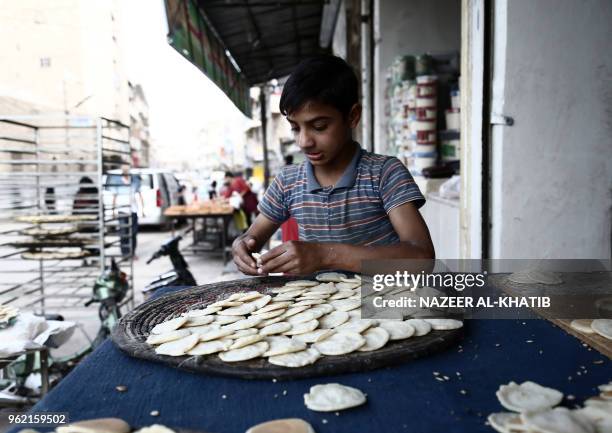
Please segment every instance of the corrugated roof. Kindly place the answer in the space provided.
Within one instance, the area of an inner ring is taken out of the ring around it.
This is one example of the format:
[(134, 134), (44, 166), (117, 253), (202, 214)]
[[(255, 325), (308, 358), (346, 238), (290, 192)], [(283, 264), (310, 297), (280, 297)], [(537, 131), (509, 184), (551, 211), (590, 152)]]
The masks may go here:
[(198, 5), (236, 62), (249, 85), (259, 84), (271, 79), (286, 76), (304, 58), (323, 52), (319, 45), (319, 40), (323, 9), (329, 0), (196, 0)]

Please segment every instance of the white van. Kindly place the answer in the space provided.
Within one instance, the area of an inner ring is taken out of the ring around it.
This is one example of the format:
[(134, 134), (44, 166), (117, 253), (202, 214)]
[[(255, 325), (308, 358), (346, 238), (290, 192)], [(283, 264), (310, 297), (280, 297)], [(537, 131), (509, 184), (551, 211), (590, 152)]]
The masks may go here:
[[(144, 225), (167, 226), (171, 220), (163, 215), (166, 208), (173, 205), (177, 205), (179, 195), (178, 191), (180, 186), (176, 178), (172, 172), (168, 170), (147, 168), (130, 169), (130, 174), (140, 177), (141, 182), (140, 191), (143, 197), (144, 209), (140, 209), (140, 203), (137, 199), (137, 205), (139, 208), (139, 225)], [(107, 209), (111, 207), (113, 194), (111, 185), (115, 185), (119, 183), (119, 178), (114, 176), (121, 176), (121, 170), (111, 170), (105, 177), (104, 182), (105, 186), (104, 195), (105, 206)], [(144, 216), (142, 216), (144, 210)]]

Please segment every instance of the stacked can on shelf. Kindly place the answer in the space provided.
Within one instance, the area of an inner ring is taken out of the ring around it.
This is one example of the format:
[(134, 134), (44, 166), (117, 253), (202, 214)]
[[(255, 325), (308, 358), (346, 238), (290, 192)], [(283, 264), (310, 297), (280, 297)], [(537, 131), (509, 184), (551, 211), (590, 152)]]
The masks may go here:
[(436, 165), (437, 158), (437, 89), (437, 76), (433, 75), (425, 75), (416, 77), (416, 97), (414, 103), (414, 120), (410, 124), (410, 128), (413, 132), (414, 140), (412, 160), (412, 169), (415, 174), (420, 175), (423, 169)]
[(459, 89), (453, 89), (450, 94), (451, 98), (451, 108), (446, 110), (445, 111), (445, 116), (446, 130), (441, 133), (440, 142), (442, 160), (445, 162), (451, 162), (458, 161), (460, 157), (460, 93)]

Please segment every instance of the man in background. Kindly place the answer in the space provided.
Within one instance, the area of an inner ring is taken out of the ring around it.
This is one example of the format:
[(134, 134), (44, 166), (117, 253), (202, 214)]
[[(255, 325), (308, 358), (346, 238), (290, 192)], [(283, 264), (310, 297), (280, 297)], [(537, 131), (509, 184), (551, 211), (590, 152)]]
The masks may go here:
[(139, 175), (130, 174), (129, 170), (129, 166), (126, 164), (122, 166), (122, 172), (121, 176), (115, 177), (110, 188), (113, 192), (113, 199), (112, 203), (113, 215), (117, 217), (117, 209), (119, 209), (119, 225), (121, 237), (121, 251), (124, 256), (132, 255), (135, 260), (138, 258), (135, 253), (137, 245), (138, 223), (138, 213), (139, 207), (137, 203), (137, 197), (140, 204), (141, 213), (143, 217), (145, 216), (144, 209), (144, 202), (142, 194), (140, 190), (141, 184), (141, 179)]

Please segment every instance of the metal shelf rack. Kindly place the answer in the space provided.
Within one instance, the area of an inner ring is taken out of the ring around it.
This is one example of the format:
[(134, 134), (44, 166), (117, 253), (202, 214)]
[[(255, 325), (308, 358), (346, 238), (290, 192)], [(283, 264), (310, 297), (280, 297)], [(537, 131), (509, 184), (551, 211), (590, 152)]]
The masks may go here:
[[(131, 237), (131, 203), (122, 202), (113, 207), (113, 188), (120, 186), (111, 182), (119, 176), (107, 176), (109, 171), (131, 163), (131, 156), (129, 127), (112, 119), (75, 116), (0, 116), (0, 304), (9, 304), (41, 314), (54, 313), (69, 308), (85, 308), (84, 303), (92, 296), (94, 281), (114, 259), (128, 278), (131, 288), (122, 303), (132, 309), (134, 304), (132, 251), (130, 242), (124, 242)], [(43, 222), (30, 219), (35, 216), (60, 220)], [(41, 252), (57, 254), (47, 258), (38, 258)], [(74, 258), (65, 258), (67, 253), (75, 254)]]

